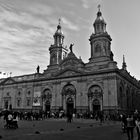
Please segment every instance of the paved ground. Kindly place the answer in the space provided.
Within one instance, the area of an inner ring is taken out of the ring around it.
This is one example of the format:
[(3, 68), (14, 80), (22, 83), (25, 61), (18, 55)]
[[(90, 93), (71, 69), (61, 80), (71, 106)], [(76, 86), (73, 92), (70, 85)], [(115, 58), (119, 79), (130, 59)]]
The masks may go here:
[(59, 120), (52, 119), (40, 121), (18, 121), (19, 127), (18, 129), (5, 129), (3, 128), (4, 122), (1, 118), (0, 123), (0, 135), (2, 136), (1, 139), (8, 140), (55, 140), (78, 140), (76, 139), (83, 140), (109, 140), (127, 140), (127, 136), (121, 132), (120, 125), (120, 123), (118, 122), (106, 122), (101, 125), (98, 121), (93, 120), (75, 119), (74, 120), (72, 123), (67, 123), (65, 119), (57, 119)]

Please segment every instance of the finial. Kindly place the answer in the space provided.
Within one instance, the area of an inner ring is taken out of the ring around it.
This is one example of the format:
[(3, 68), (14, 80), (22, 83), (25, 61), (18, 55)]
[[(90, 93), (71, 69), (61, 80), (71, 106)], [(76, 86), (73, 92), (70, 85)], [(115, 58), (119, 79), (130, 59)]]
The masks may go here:
[(101, 10), (100, 12), (101, 5), (99, 3), (98, 8), (97, 17), (101, 17), (102, 15)]
[(99, 3), (98, 8), (99, 12), (100, 11), (101, 5)]
[(59, 22), (59, 26), (61, 23), (61, 18), (59, 18), (59, 21), (58, 19)]
[(61, 29), (61, 24), (60, 26), (61, 22), (61, 19), (59, 17), (58, 22), (57, 31)]
[(125, 56), (123, 54), (123, 63), (125, 63)]

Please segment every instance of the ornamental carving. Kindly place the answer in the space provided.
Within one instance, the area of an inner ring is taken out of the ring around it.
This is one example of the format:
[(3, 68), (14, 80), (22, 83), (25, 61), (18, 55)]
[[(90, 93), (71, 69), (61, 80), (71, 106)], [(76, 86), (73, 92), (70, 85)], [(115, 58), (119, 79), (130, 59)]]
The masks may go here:
[(62, 91), (62, 95), (68, 96), (75, 95), (76, 94), (76, 90), (74, 86), (71, 84), (70, 85), (66, 85), (63, 89)]
[(52, 96), (50, 89), (46, 89), (46, 91), (45, 89), (42, 95), (42, 99), (45, 100), (49, 100), (53, 97)]
[(62, 66), (67, 66), (68, 65), (73, 66), (78, 64), (78, 62), (74, 60), (69, 59), (71, 60), (67, 60)]
[(77, 74), (75, 72), (71, 71), (65, 71), (67, 72), (63, 73), (63, 76), (71, 76)]
[(72, 98), (70, 96), (67, 100), (67, 103), (73, 103), (74, 102)]
[(88, 97), (94, 98), (98, 98), (102, 97), (102, 90), (99, 86), (95, 85), (95, 86), (90, 87), (88, 91)]
[(98, 99), (94, 99), (96, 100), (93, 100), (93, 105), (100, 105), (100, 101)]
[(80, 75), (82, 73), (72, 70), (68, 70), (61, 73), (59, 73), (55, 76), (62, 77), (69, 76)]

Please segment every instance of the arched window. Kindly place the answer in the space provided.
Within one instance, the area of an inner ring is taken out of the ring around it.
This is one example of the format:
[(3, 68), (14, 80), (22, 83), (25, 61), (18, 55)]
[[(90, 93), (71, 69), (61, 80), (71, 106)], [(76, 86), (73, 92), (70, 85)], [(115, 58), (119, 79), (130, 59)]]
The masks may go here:
[(17, 97), (21, 97), (22, 93), (22, 89), (18, 89), (16, 95)]
[(9, 92), (7, 92), (7, 96), (9, 96)]
[(27, 106), (30, 106), (31, 104), (31, 98), (27, 98)]
[(19, 97), (17, 100), (17, 107), (21, 107), (21, 99)]
[(98, 43), (95, 47), (95, 53), (97, 53), (101, 52), (101, 47)]
[(28, 95), (30, 95), (30, 93), (32, 92), (28, 91)]
[(20, 90), (18, 93), (18, 96), (22, 95), (21, 94)]

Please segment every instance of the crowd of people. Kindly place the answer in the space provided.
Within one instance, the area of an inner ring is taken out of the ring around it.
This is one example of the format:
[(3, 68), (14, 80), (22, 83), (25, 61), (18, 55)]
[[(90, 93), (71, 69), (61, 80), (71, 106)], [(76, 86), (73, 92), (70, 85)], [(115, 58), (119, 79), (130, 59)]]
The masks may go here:
[(0, 116), (4, 115), (3, 116), (3, 118), (5, 122), (4, 128), (16, 128), (14, 129), (18, 128), (18, 116), (17, 112), (14, 112), (6, 110), (3, 114), (2, 112)]
[(113, 121), (121, 119), (118, 117), (120, 117), (119, 114), (104, 114), (104, 112), (103, 111), (99, 111), (95, 113), (91, 112), (87, 112), (89, 111), (82, 113), (81, 111), (80, 113), (68, 112), (66, 113), (62, 110), (54, 112), (48, 111), (47, 112), (41, 111), (40, 112), (34, 111), (24, 111), (26, 112), (20, 111), (6, 111), (8, 110), (0, 112), (0, 117), (3, 116), (7, 115), (9, 112), (13, 114), (17, 114), (16, 115), (19, 119), (20, 120), (43, 120), (49, 118), (65, 118), (70, 116), (75, 118), (91, 119), (100, 120), (102, 122), (106, 120), (113, 120)]
[(14, 127), (9, 124), (16, 124), (16, 126), (14, 126), (15, 127), (18, 128), (18, 120), (25, 120), (29, 121), (38, 120), (42, 120), (52, 118), (58, 119), (59, 118), (67, 118), (67, 122), (69, 122), (71, 123), (73, 119), (74, 118), (91, 119), (100, 120), (101, 123), (105, 121), (106, 120), (119, 120), (119, 115), (114, 114), (110, 114), (106, 115), (101, 111), (94, 113), (96, 112), (92, 113), (94, 112), (87, 112), (89, 111), (82, 113), (83, 112), (75, 113), (72, 111), (66, 113), (62, 110), (56, 111), (57, 112), (46, 111), (48, 112), (40, 111), (24, 111), (26, 112), (21, 111), (5, 110), (0, 112), (0, 118), (2, 115), (6, 123), (5, 127)]
[(0, 117), (3, 116), (3, 118), (5, 121), (6, 122), (4, 127), (7, 128), (18, 128), (18, 120), (26, 120), (30, 121), (37, 120), (42, 120), (50, 118), (56, 118), (54, 119), (63, 118), (67, 118), (67, 122), (70, 123), (72, 122), (73, 118), (93, 119), (94, 119), (98, 121), (99, 119), (100, 123), (102, 123), (107, 120), (110, 121), (121, 121), (123, 133), (127, 133), (128, 139), (129, 140), (133, 140), (134, 136), (134, 129), (136, 129), (138, 137), (138, 140), (140, 140), (140, 114), (137, 110), (133, 113), (130, 114), (126, 113), (121, 113), (123, 114), (118, 113), (114, 113), (106, 114), (102, 111), (96, 112), (97, 113), (89, 112), (80, 113), (68, 112), (66, 113), (62, 110), (54, 112), (46, 111), (48, 112), (39, 111), (41, 112), (33, 111), (27, 111), (23, 112), (19, 111), (5, 110), (0, 112)]
[(134, 130), (136, 129), (137, 134), (137, 138), (139, 138), (136, 140), (140, 140), (140, 114), (137, 110), (133, 113), (125, 114), (121, 114), (120, 116), (122, 124), (122, 129), (125, 134), (126, 131), (128, 138), (128, 140), (133, 140), (134, 138)]

